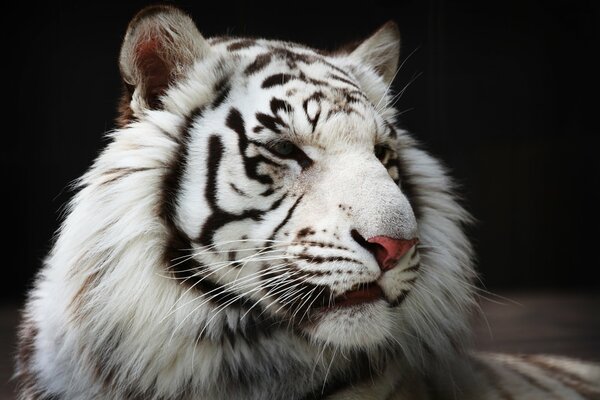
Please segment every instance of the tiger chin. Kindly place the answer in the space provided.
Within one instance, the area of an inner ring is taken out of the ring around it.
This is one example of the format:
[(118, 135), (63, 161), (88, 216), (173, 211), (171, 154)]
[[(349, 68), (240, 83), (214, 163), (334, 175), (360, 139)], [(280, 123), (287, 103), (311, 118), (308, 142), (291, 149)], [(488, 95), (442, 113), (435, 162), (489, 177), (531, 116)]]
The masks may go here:
[(108, 145), (81, 179), (51, 250), (30, 291), (20, 326), (16, 374), (20, 400), (61, 399), (446, 399), (600, 399), (600, 367), (559, 357), (482, 354), (469, 351), (469, 316), (475, 304), (471, 246), (463, 230), (472, 219), (456, 200), (453, 184), (440, 162), (421, 149), (415, 139), (398, 127), (390, 87), (398, 67), (400, 43), (397, 25), (389, 22), (364, 41), (336, 52), (324, 52), (290, 42), (232, 37), (204, 38), (186, 13), (168, 5), (145, 8), (131, 20), (121, 48), (119, 64), (124, 84), (117, 129), (110, 133)]

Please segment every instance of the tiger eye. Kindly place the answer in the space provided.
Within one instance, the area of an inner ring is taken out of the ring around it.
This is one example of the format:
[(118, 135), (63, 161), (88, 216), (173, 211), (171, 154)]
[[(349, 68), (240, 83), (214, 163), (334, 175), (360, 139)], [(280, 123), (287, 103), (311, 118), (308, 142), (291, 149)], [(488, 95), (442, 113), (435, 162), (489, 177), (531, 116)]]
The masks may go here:
[(376, 145), (374, 148), (374, 153), (377, 158), (382, 161), (385, 157), (388, 151), (388, 149), (386, 146), (380, 145)]
[(294, 144), (289, 141), (282, 141), (274, 144), (271, 148), (271, 150), (279, 155), (284, 156), (288, 156), (292, 154), (297, 148)]

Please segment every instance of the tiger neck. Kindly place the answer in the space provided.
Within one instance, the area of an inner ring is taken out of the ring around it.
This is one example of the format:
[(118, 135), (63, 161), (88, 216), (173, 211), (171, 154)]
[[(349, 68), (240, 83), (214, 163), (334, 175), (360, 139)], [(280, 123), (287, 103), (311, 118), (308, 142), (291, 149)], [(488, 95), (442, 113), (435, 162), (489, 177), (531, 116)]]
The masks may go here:
[[(211, 398), (265, 398), (265, 394), (269, 394), (268, 398), (281, 399), (295, 398), (305, 400), (335, 397), (357, 386), (371, 387), (381, 384), (387, 388), (391, 388), (392, 375), (398, 375), (400, 362), (391, 358), (359, 351), (346, 351), (314, 343), (297, 332), (282, 327), (281, 330), (275, 330), (250, 337), (246, 334), (237, 334), (230, 332), (222, 336), (218, 343), (210, 342), (217, 345), (222, 353), (220, 360), (213, 360), (214, 366), (219, 372), (209, 390)], [(210, 339), (204, 339), (206, 345)], [(213, 389), (220, 394), (214, 394)]]

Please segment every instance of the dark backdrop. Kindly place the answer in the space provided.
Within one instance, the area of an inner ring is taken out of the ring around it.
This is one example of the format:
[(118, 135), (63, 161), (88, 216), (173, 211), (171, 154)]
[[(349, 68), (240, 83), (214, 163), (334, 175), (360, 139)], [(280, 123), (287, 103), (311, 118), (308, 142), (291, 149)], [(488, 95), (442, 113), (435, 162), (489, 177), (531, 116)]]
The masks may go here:
[[(226, 0), (208, 3), (199, 1), (175, 2), (192, 14), (204, 36), (226, 34), (274, 37), (306, 43), (316, 47), (332, 48), (367, 35), (390, 18), (398, 22), (403, 36), (403, 67), (394, 83), (397, 91), (407, 88), (396, 105), (402, 113), (402, 123), (450, 167), (460, 183), (467, 207), (480, 222), (469, 232), (477, 249), (482, 280), (488, 288), (597, 288), (598, 250), (600, 156), (598, 152), (598, 64), (600, 10), (598, 1), (419, 1), (415, 0), (367, 1), (361, 6), (342, 3), (296, 1), (265, 5), (252, 1)], [(57, 229), (60, 208), (70, 197), (69, 182), (81, 175), (104, 145), (103, 133), (112, 128), (120, 85), (117, 60), (122, 35), (131, 16), (146, 3), (137, 1), (93, 4), (56, 2), (40, 6), (24, 2), (4, 14), (3, 63), (11, 72), (3, 74), (3, 100), (12, 104), (5, 118), (1, 156), (4, 246), (1, 296), (20, 300), (49, 247), (53, 232)]]

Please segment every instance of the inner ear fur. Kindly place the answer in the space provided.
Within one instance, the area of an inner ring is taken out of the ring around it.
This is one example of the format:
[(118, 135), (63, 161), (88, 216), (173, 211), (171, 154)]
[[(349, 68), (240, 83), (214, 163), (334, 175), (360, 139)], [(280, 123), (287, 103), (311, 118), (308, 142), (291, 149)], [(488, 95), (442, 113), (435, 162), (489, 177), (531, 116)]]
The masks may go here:
[(160, 107), (160, 96), (165, 92), (169, 85), (197, 60), (205, 56), (210, 47), (199, 32), (191, 18), (181, 10), (173, 6), (159, 5), (144, 8), (132, 19), (128, 26), (121, 49), (119, 63), (121, 73), (126, 89), (125, 95), (120, 106), (122, 124), (131, 117), (147, 108), (154, 109)]
[(388, 21), (373, 34), (362, 42), (353, 44), (351, 48), (346, 47), (346, 50), (353, 59), (372, 68), (378, 74), (382, 77), (387, 84), (391, 84), (397, 71), (399, 59), (401, 38), (398, 26), (394, 21)]

